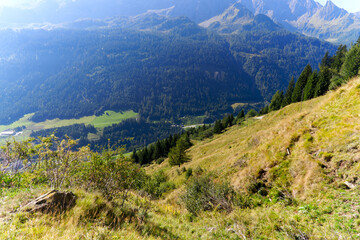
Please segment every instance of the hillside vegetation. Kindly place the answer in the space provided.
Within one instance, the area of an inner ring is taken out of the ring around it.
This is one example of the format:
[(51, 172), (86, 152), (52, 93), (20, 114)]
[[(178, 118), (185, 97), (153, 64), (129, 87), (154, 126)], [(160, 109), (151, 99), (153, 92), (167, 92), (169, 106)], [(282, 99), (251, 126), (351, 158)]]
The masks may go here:
[[(260, 119), (251, 119), (229, 128), (223, 133), (201, 141), (195, 141), (193, 146), (186, 152), (191, 160), (180, 167), (176, 166), (171, 167), (166, 159), (163, 163), (148, 166), (145, 173), (141, 171), (136, 175), (145, 177), (136, 188), (132, 186), (124, 206), (118, 203), (122, 198), (115, 197), (110, 199), (106, 189), (97, 187), (95, 178), (83, 179), (79, 173), (68, 175), (70, 181), (60, 187), (74, 190), (78, 198), (76, 206), (63, 215), (31, 214), (18, 211), (19, 207), (35, 196), (45, 192), (49, 183), (53, 182), (51, 176), (44, 173), (41, 178), (29, 174), (21, 177), (21, 185), (14, 179), (2, 192), (0, 236), (6, 239), (108, 239), (112, 238), (129, 239), (257, 239), (356, 239), (360, 232), (360, 204), (358, 198), (358, 173), (360, 165), (360, 97), (360, 78), (352, 80), (346, 85), (321, 97), (301, 103), (292, 104), (278, 111), (272, 112)], [(105, 165), (95, 169), (98, 157), (92, 155), (85, 163), (89, 172), (95, 176), (108, 167), (117, 165)], [(126, 164), (126, 160), (120, 160), (119, 164), (131, 174), (139, 170)], [(101, 156), (105, 164), (113, 158), (106, 157), (111, 155), (105, 153)], [(198, 198), (189, 203), (192, 194), (197, 194)], [(207, 201), (206, 192), (215, 198)], [(82, 191), (81, 181), (89, 187)], [(202, 205), (196, 205), (199, 199), (205, 199)], [(31, 186), (25, 189), (20, 186), (27, 184)], [(2, 180), (3, 187), (8, 182)]]
[(271, 20), (266, 17), (257, 17), (248, 29), (242, 33), (225, 37), (199, 26), (185, 17), (171, 18), (151, 13), (129, 18), (112, 18), (108, 27), (100, 27), (95, 24), (84, 28), (60, 27), (49, 31), (24, 29), (17, 31), (5, 30), (1, 31), (0, 44), (6, 47), (0, 51), (0, 82), (3, 87), (0, 91), (0, 124), (9, 124), (30, 113), (34, 113), (31, 120), (35, 122), (41, 122), (53, 119), (70, 119), (103, 114), (106, 109), (118, 112), (132, 110), (139, 113), (140, 117), (154, 121), (165, 120), (178, 123), (182, 117), (206, 115), (207, 118), (216, 117), (225, 112), (231, 112), (231, 104), (262, 102), (269, 99), (276, 90), (286, 87), (291, 75), (297, 76), (308, 62), (315, 67), (327, 50), (332, 54), (336, 50), (334, 45), (287, 31), (280, 28), (265, 30)]

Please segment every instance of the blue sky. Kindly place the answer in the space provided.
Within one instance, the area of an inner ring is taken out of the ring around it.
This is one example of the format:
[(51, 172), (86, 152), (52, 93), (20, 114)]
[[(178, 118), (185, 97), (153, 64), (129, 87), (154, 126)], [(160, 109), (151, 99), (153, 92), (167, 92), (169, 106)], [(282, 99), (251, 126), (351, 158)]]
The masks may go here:
[[(332, 0), (333, 3), (339, 7), (343, 8), (349, 12), (359, 12), (360, 10), (360, 1), (358, 0)], [(327, 1), (328, 0), (316, 0), (323, 5), (325, 5)]]

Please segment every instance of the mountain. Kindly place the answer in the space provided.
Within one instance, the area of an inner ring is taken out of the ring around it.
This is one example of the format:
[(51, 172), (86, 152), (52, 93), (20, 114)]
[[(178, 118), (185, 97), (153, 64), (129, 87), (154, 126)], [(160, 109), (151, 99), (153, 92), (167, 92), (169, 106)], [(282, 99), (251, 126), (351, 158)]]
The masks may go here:
[(338, 7), (330, 0), (323, 6), (315, 1), (313, 0), (239, 0), (239, 3), (241, 3), (255, 14), (264, 14), (268, 16), (276, 22), (282, 25), (292, 31), (298, 31), (306, 35), (319, 38), (331, 42), (338, 44), (349, 44), (357, 40), (360, 30), (360, 18), (354, 14), (349, 13), (345, 10)]
[(240, 33), (244, 31), (251, 31), (255, 30), (260, 31), (268, 31), (272, 32), (281, 29), (281, 27), (273, 22), (271, 19), (264, 15), (257, 15), (255, 16), (245, 7), (241, 4), (237, 3), (227, 9), (221, 14), (210, 19), (200, 24), (200, 26), (213, 30), (223, 34), (236, 33)]
[(349, 44), (356, 41), (359, 36), (360, 30), (360, 18), (353, 14), (347, 12), (343, 9), (339, 8), (334, 4), (330, 1), (328, 1), (325, 6), (319, 9), (314, 15), (310, 16), (304, 16), (298, 19), (298, 21), (292, 24), (300, 30), (305, 34), (315, 36), (328, 41), (336, 43), (342, 43)]
[(321, 5), (313, 0), (239, 0), (238, 3), (241, 3), (255, 14), (264, 14), (268, 16), (274, 20), (280, 23), (287, 21), (291, 21), (297, 19), (305, 14), (309, 14), (310, 15), (316, 12), (316, 11)]
[[(173, 17), (186, 16), (194, 22), (198, 24), (206, 21), (222, 14), (231, 6), (236, 3), (240, 3), (255, 15), (262, 14), (266, 15), (278, 24), (293, 32), (299, 32), (309, 36), (315, 37), (338, 44), (348, 44), (356, 41), (360, 31), (360, 18), (355, 14), (350, 14), (343, 9), (339, 8), (329, 0), (324, 7), (314, 0), (203, 0), (154, 0), (150, 1), (140, 0), (91, 0), (93, 1), (79, 0), (74, 1), (68, 0), (46, 0), (42, 1), (37, 1), (32, 5), (25, 5), (21, 7), (8, 6), (0, 8), (0, 28), (37, 28), (40, 26), (50, 28), (55, 24), (71, 24), (77, 20), (85, 24), (84, 20), (93, 22), (110, 18), (121, 16), (125, 17), (134, 16), (148, 12), (152, 12)], [(78, 27), (82, 27), (79, 23)]]
[(21, 27), (36, 23), (48, 23), (55, 24), (67, 22), (73, 22), (79, 19), (85, 18), (98, 19), (102, 19), (119, 16), (132, 16), (140, 14), (152, 9), (161, 9), (168, 8), (174, 5), (174, 1), (162, 0), (154, 0), (150, 1), (142, 0), (93, 0), (89, 1), (85, 0), (78, 0), (74, 1), (70, 0), (64, 0), (60, 1), (56, 0), (45, 0), (43, 1), (32, 1), (37, 3), (31, 6), (16, 6), (12, 5), (3, 7), (0, 10), (0, 26), (5, 27)]
[[(298, 62), (307, 59), (311, 56), (305, 51), (297, 52), (298, 46), (325, 44), (316, 39), (303, 36), (303, 35), (285, 30), (282, 26), (275, 23), (267, 16), (262, 14), (254, 15), (246, 8), (242, 4), (238, 3), (231, 6), (220, 15), (210, 19), (200, 24), (200, 26), (206, 27), (221, 34), (230, 44), (230, 49), (239, 62), (242, 62), (244, 70), (255, 79), (256, 84), (262, 95), (268, 101), (271, 97), (268, 93), (270, 88), (272, 93), (278, 89), (285, 89), (284, 81), (279, 79), (289, 79), (289, 76), (294, 75), (290, 62)], [(317, 67), (315, 63), (313, 66)]]
[(17, 7), (11, 6), (0, 8), (0, 27), (21, 27), (37, 23), (47, 23), (56, 24), (68, 22), (73, 22), (79, 19), (85, 18), (96, 19), (102, 19), (119, 16), (133, 16), (141, 14), (151, 10), (166, 10), (171, 17), (186, 16), (198, 23), (210, 18), (221, 13), (237, 0), (150, 0), (93, 0), (89, 1), (85, 0), (78, 0), (74, 1), (70, 0), (45, 0), (43, 1), (36, 1), (36, 4), (31, 7)]
[[(34, 121), (57, 118), (74, 118), (101, 113), (107, 109), (119, 110), (131, 109), (141, 113), (142, 117), (154, 119), (174, 117), (176, 119), (187, 114), (203, 114), (207, 111), (228, 111), (230, 102), (262, 101), (262, 97), (246, 73), (238, 67), (224, 40), (210, 34), (186, 18), (170, 18), (164, 17), (161, 22), (153, 26), (154, 31), (144, 31), (145, 22), (134, 25), (133, 19), (127, 19), (132, 25), (129, 29), (123, 28), (114, 28), (90, 30), (74, 30), (58, 29), (50, 31), (40, 30), (6, 31), (2, 33), (2, 45), (7, 46), (2, 55), (0, 76), (2, 86), (0, 99), (2, 106), (1, 111), (1, 122), (11, 122), (28, 112), (35, 112)], [(143, 30), (135, 30), (136, 26)]]
[[(333, 53), (336, 49), (333, 45), (286, 31), (275, 24), (266, 16), (254, 16), (243, 32), (226, 36), (204, 29), (185, 17), (172, 18), (151, 12), (133, 17), (109, 19), (105, 21), (79, 21), (66, 27), (56, 27), (49, 30), (39, 29), (7, 30), (1, 32), (0, 43), (4, 47), (0, 53), (0, 101), (0, 123), (10, 123), (29, 113), (35, 113), (32, 120), (37, 122), (57, 118), (66, 119), (101, 114), (106, 110), (122, 111), (133, 110), (148, 120), (171, 119), (176, 122), (182, 117), (188, 115), (198, 115), (215, 116), (220, 113), (232, 111), (231, 104), (269, 101), (275, 90), (286, 87), (291, 75), (298, 76), (306, 64), (310, 63), (315, 67), (327, 50)], [(79, 29), (77, 25), (85, 25), (87, 29)], [(267, 26), (275, 27), (266, 30)]]

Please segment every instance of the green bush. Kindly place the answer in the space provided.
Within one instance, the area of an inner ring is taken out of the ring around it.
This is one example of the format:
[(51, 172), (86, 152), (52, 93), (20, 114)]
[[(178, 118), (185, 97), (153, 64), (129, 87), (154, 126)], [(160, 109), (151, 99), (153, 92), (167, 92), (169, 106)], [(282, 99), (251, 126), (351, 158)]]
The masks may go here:
[(330, 80), (330, 82), (329, 90), (334, 90), (338, 88), (343, 84), (344, 84), (345, 80), (342, 78), (338, 76), (334, 77)]
[(143, 186), (143, 190), (153, 198), (158, 198), (162, 196), (165, 193), (175, 188), (174, 184), (168, 181), (168, 178), (163, 171), (160, 171), (147, 178), (147, 180)]
[(182, 201), (189, 212), (195, 215), (202, 211), (216, 210), (220, 210), (231, 211), (232, 209), (233, 201), (236, 195), (234, 190), (229, 183), (225, 182), (218, 182), (213, 179), (210, 175), (202, 175), (204, 176), (195, 177), (187, 184), (185, 193), (181, 197)]
[(192, 168), (188, 168), (185, 173), (185, 178), (188, 179), (193, 175), (193, 171)]
[(96, 190), (102, 193), (103, 196), (109, 200), (116, 198), (122, 199), (123, 203), (127, 200), (129, 191), (140, 189), (142, 186), (146, 177), (144, 170), (139, 167), (139, 165), (135, 164), (116, 152), (111, 150), (104, 150), (101, 154), (97, 153), (92, 153), (89, 161), (84, 164), (82, 173), (80, 174), (81, 178), (81, 182), (84, 188)]

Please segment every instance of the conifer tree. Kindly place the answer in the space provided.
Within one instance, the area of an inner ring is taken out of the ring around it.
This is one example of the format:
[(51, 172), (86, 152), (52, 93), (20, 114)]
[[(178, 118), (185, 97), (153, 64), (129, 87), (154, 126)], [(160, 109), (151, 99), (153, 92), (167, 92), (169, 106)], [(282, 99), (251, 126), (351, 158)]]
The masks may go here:
[(132, 158), (135, 163), (139, 163), (139, 159), (136, 151), (134, 148), (132, 155)]
[(192, 144), (190, 140), (190, 137), (188, 132), (187, 132), (183, 134), (185, 135), (180, 139), (183, 139), (183, 141), (185, 145), (185, 147), (186, 149), (192, 146)]
[(240, 119), (245, 117), (245, 113), (243, 109), (238, 113), (238, 114), (236, 118), (236, 120)]
[(345, 45), (340, 45), (337, 50), (336, 54), (333, 58), (331, 65), (331, 69), (333, 69), (337, 72), (340, 72), (340, 70), (344, 62), (347, 51), (347, 46)]
[(217, 120), (215, 123), (213, 130), (213, 131), (215, 134), (222, 133), (220, 132), (224, 129), (223, 128), (222, 124), (220, 120)]
[(323, 95), (328, 91), (330, 83), (331, 77), (332, 79), (332, 74), (330, 70), (327, 68), (322, 68), (319, 75), (319, 80), (316, 85), (314, 93), (314, 97), (318, 97)]
[(329, 55), (329, 54), (328, 50), (325, 54), (325, 55), (322, 60), (320, 66), (323, 67), (329, 67), (327, 68), (331, 67), (332, 59)]
[(265, 106), (261, 109), (259, 113), (262, 115), (264, 115), (268, 113), (269, 111), (269, 106), (267, 105)]
[(288, 88), (286, 92), (282, 103), (282, 107), (284, 107), (292, 103), (292, 96), (294, 89), (295, 85), (295, 81), (294, 77), (292, 77), (289, 83)]
[(284, 95), (283, 97), (283, 92), (281, 91), (277, 91), (273, 96), (271, 102), (269, 106), (269, 111), (273, 111), (278, 110), (281, 108), (281, 105), (283, 101)]
[(292, 101), (293, 103), (302, 101), (303, 95), (303, 91), (309, 78), (312, 73), (312, 69), (310, 65), (308, 64), (304, 69), (301, 74), (295, 85), (294, 90), (292, 96)]
[(180, 168), (180, 165), (190, 160), (185, 151), (187, 148), (186, 149), (186, 144), (184, 139), (179, 139), (175, 147), (172, 148), (169, 153), (169, 164), (172, 166), (178, 165)]
[(162, 147), (160, 141), (158, 140), (155, 145), (152, 157), (152, 159), (156, 159), (160, 158), (163, 154)]
[(308, 100), (314, 98), (315, 90), (315, 88), (319, 80), (318, 72), (315, 70), (311, 75), (308, 80), (306, 85), (304, 89), (304, 99), (302, 100)]
[(353, 46), (346, 55), (344, 63), (341, 69), (341, 74), (347, 79), (351, 78), (359, 74), (360, 64), (360, 44), (357, 44)]

